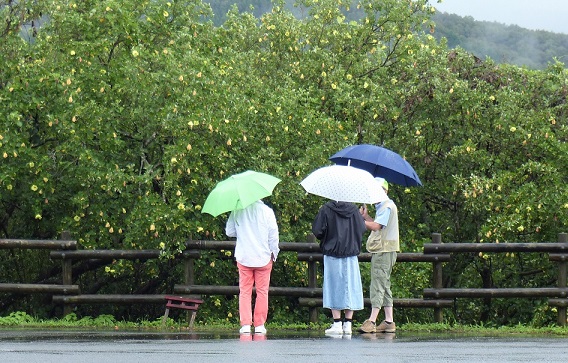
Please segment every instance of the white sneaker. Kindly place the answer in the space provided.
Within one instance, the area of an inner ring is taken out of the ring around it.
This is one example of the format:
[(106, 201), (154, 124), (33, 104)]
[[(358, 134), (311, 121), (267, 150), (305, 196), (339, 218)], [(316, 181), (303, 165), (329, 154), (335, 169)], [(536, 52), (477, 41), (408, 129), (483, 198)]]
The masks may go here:
[(343, 332), (344, 334), (351, 335), (352, 333), (352, 323), (350, 322), (344, 322), (342, 328), (343, 328)]
[(267, 332), (267, 331), (264, 325), (260, 325), (262, 326), (255, 327), (254, 330), (255, 334), (266, 334)]
[(240, 328), (239, 333), (242, 334), (247, 334), (251, 333), (251, 326), (249, 325), (244, 325)]
[(325, 330), (325, 334), (338, 335), (339, 335), (343, 334), (342, 323), (340, 322), (334, 322), (331, 326), (331, 327)]

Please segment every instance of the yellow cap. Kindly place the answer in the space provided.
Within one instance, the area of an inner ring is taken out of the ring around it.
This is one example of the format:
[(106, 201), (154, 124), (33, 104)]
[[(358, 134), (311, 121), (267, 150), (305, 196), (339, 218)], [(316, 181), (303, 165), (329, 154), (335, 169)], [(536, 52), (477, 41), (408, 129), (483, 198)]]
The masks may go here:
[(378, 181), (380, 186), (386, 191), (388, 191), (389, 186), (387, 181), (383, 178), (379, 177), (374, 178)]

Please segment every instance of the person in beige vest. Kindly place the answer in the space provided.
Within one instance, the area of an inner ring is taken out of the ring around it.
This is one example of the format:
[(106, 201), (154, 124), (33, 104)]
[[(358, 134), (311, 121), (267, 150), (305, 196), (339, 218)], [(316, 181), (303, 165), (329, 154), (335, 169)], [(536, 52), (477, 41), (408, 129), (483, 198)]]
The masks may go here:
[[(359, 331), (363, 333), (373, 333), (377, 332), (392, 333), (396, 331), (393, 315), (393, 301), (390, 276), (396, 262), (397, 254), (400, 250), (398, 216), (397, 208), (393, 200), (389, 199), (376, 205), (376, 215), (374, 220), (369, 216), (366, 206), (361, 207), (360, 211), (365, 220), (366, 228), (371, 231), (366, 244), (367, 251), (372, 253), (371, 264), (371, 272), (370, 295), (372, 309), (369, 318), (360, 326)], [(376, 178), (380, 186), (388, 193), (388, 182), (382, 178)], [(384, 311), (385, 318), (377, 327), (376, 323), (381, 307)]]

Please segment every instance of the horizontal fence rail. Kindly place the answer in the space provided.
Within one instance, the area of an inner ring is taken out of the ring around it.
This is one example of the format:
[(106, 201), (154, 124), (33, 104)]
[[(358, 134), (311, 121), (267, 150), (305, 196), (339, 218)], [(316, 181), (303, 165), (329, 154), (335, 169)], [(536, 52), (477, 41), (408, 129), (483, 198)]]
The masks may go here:
[[(118, 260), (122, 259), (129, 260), (143, 260), (156, 259), (161, 256), (161, 250), (77, 250), (75, 251), (50, 251), (50, 258), (54, 259), (69, 260), (86, 260), (90, 259), (97, 260)], [(187, 253), (187, 257), (198, 258), (200, 254), (196, 251), (192, 251)]]
[[(174, 292), (180, 294), (192, 294), (215, 295), (239, 295), (239, 286), (223, 286), (201, 285), (174, 285)], [(322, 288), (300, 287), (281, 287), (269, 286), (269, 294), (276, 296), (305, 297), (323, 297)], [(253, 292), (255, 292), (256, 288), (253, 288)]]
[(165, 294), (161, 295), (153, 294), (81, 294), (83, 295), (67, 296), (53, 295), (53, 302), (57, 304), (120, 304), (124, 305), (135, 304), (165, 304)]
[(46, 284), (34, 284), (12, 283), (0, 283), (0, 292), (6, 292), (24, 294), (40, 293), (49, 294), (79, 294), (80, 290), (78, 285), (68, 285)]
[[(450, 254), (437, 255), (427, 255), (420, 253), (398, 253), (397, 256), (396, 262), (431, 262), (429, 263), (438, 262), (450, 262)], [(297, 257), (299, 261), (317, 261), (319, 262), (323, 261), (323, 255), (321, 252), (317, 253), (313, 253), (299, 252)], [(371, 262), (372, 253), (361, 253), (358, 257), (359, 262)]]
[[(425, 299), (403, 298), (393, 298), (393, 307), (402, 308), (450, 308), (454, 306), (454, 300), (448, 299), (441, 299), (429, 300)], [(305, 306), (315, 307), (319, 307), (323, 306), (323, 298), (310, 298), (300, 297), (299, 300), (300, 305)], [(364, 298), (364, 305), (368, 307), (372, 307), (370, 298)]]
[[(195, 240), (191, 240), (186, 243), (186, 250), (233, 250), (235, 247), (236, 241), (213, 241)], [(280, 242), (279, 247), (281, 251), (298, 252), (320, 252), (319, 244), (314, 242)]]
[(535, 252), (558, 253), (563, 251), (568, 254), (568, 243), (552, 243), (546, 242), (548, 243), (448, 243), (438, 244), (430, 243), (424, 245), (424, 254), (443, 253), (474, 253), (485, 252), (489, 253), (514, 252), (522, 252), (526, 253)]
[(160, 250), (76, 250), (74, 251), (54, 251), (50, 252), (50, 257), (53, 259), (66, 259), (75, 260), (88, 259), (111, 260), (123, 259), (130, 260), (141, 260), (156, 259), (160, 257)]
[(0, 249), (40, 249), (63, 250), (73, 250), (77, 249), (77, 241), (71, 240), (34, 240), (12, 239), (0, 239)]
[(429, 298), (487, 298), (491, 297), (496, 298), (524, 298), (547, 297), (568, 297), (568, 288), (447, 288), (437, 289), (427, 288), (423, 290), (424, 297)]

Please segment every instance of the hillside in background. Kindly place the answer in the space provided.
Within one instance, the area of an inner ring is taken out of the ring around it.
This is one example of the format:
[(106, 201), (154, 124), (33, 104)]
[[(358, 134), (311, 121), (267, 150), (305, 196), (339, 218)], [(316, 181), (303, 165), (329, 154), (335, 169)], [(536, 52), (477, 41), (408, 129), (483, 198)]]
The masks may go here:
[(556, 58), (565, 64), (568, 58), (568, 35), (544, 31), (530, 30), (513, 25), (507, 25), (495, 22), (477, 21), (469, 16), (463, 17), (453, 14), (441, 13), (434, 15), (432, 19), (436, 24), (436, 28), (433, 34), (437, 39), (447, 38), (449, 48), (460, 47), (482, 59), (489, 57), (497, 63), (508, 63), (535, 69), (543, 69)]
[[(506, 63), (534, 69), (543, 69), (556, 58), (565, 64), (568, 57), (568, 35), (544, 31), (535, 31), (512, 25), (511, 26), (495, 22), (477, 21), (470, 16), (462, 17), (457, 15), (445, 13), (439, 13), (434, 15), (432, 19), (436, 24), (436, 30), (432, 35), (439, 40), (447, 38), (449, 48), (461, 47), (481, 59), (490, 58), (497, 63)], [(235, 5), (241, 12), (253, 10), (253, 14), (258, 17), (272, 9), (271, 0), (211, 0), (205, 2), (210, 4), (214, 13), (214, 23), (220, 26), (226, 19), (226, 13)], [(306, 11), (293, 6), (293, 0), (285, 0), (286, 8), (298, 17), (305, 16)], [(363, 13), (353, 8), (350, 13), (345, 15), (349, 18), (360, 17)]]

